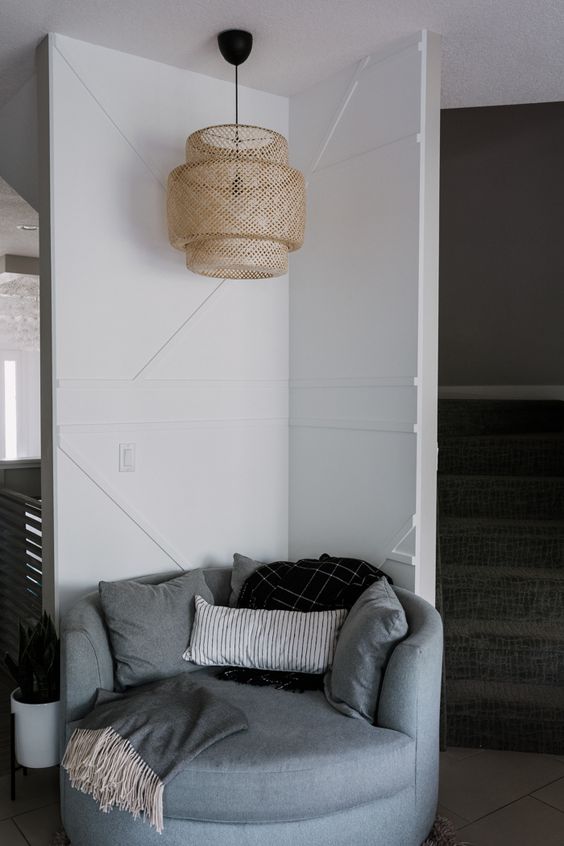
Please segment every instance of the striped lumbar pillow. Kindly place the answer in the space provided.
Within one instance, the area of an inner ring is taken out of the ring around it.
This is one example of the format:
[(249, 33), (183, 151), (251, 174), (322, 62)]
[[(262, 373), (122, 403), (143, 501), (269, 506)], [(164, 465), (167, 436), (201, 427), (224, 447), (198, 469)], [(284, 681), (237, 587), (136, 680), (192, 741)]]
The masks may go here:
[(314, 612), (236, 608), (211, 605), (197, 594), (195, 600), (195, 617), (191, 634), (190, 644), (182, 658), (203, 666), (232, 666), (266, 670), (309, 673), (324, 673), (332, 662), (338, 634), (348, 611), (343, 609)]

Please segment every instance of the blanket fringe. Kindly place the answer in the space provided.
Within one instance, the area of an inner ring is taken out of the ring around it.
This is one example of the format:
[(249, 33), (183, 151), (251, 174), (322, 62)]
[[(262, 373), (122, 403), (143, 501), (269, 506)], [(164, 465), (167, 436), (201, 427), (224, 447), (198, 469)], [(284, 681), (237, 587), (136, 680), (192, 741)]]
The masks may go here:
[(146, 764), (128, 740), (121, 737), (112, 727), (97, 730), (75, 729), (69, 741), (61, 764), (68, 773), (72, 787), (89, 794), (98, 802), (101, 810), (106, 813), (114, 807), (131, 812), (136, 819), (142, 814), (158, 833), (163, 832), (163, 798), (164, 784), (154, 771)]

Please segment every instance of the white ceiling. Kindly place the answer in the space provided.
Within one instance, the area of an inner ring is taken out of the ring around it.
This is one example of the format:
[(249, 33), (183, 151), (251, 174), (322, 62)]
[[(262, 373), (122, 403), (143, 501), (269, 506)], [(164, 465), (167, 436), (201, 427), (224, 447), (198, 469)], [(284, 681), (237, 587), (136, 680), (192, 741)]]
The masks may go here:
[(232, 69), (219, 57), (214, 35), (224, 28), (237, 27), (251, 30), (256, 38), (253, 54), (241, 73), (242, 84), (286, 95), (299, 91), (394, 39), (426, 27), (443, 35), (443, 106), (452, 107), (564, 100), (564, 0), (1, 0), (0, 55), (0, 105), (12, 96), (33, 72), (34, 48), (49, 30), (215, 76), (230, 78)]

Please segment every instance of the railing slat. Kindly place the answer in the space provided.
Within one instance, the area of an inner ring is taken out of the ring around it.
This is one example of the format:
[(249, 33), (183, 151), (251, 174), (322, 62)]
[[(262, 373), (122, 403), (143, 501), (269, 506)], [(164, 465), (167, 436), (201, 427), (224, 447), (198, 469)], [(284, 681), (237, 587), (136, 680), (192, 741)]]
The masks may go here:
[(41, 614), (42, 598), (42, 570), (41, 501), (14, 491), (3, 489), (0, 492), (0, 656), (8, 652), (14, 656), (18, 646), (18, 630), (19, 622), (29, 622), (37, 619)]

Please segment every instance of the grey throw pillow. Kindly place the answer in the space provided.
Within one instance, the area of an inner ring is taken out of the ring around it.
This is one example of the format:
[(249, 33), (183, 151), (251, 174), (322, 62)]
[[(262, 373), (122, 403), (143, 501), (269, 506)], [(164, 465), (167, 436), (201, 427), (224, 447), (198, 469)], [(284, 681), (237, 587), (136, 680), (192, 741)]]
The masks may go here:
[(212, 603), (213, 598), (201, 570), (194, 570), (160, 584), (147, 584), (131, 580), (116, 582), (99, 582), (99, 592), (116, 666), (116, 686), (121, 689), (172, 676), (190, 669), (197, 669), (195, 665), (187, 663), (182, 656), (189, 642), (194, 616), (194, 598), (196, 593)]
[(229, 607), (235, 608), (243, 586), (248, 577), (260, 567), (264, 566), (264, 563), (255, 560), (240, 554), (235, 553), (233, 557), (233, 568), (231, 576), (231, 593), (229, 599)]
[(402, 605), (386, 579), (382, 578), (365, 590), (351, 609), (339, 634), (332, 667), (325, 675), (324, 684), (326, 698), (332, 706), (348, 716), (361, 717), (374, 722), (380, 690), (386, 665), (395, 646), (408, 633), (408, 625)]

